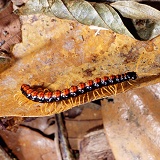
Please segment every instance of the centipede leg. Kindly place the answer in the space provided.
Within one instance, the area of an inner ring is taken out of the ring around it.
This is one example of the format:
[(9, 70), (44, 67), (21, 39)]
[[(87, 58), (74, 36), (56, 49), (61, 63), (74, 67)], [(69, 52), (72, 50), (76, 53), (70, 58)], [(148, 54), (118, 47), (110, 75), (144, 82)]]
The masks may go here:
[[(71, 108), (70, 107), (65, 101), (64, 99), (63, 102), (67, 109)], [(63, 107), (62, 110), (63, 112)], [(63, 105), (62, 104), (62, 106), (63, 106)]]
[(90, 100), (88, 92), (86, 93), (87, 95), (87, 101), (90, 102)]
[(73, 103), (75, 105), (77, 101), (79, 104), (79, 100), (78, 102), (77, 97), (75, 97), (75, 99)]
[(124, 92), (124, 90), (123, 83), (121, 83), (122, 92)]
[[(93, 91), (94, 95), (94, 99), (98, 98), (97, 97), (98, 94), (98, 97), (100, 97), (100, 95), (98, 91), (96, 90)], [(95, 95), (95, 91), (96, 93), (97, 95)]]
[(45, 113), (48, 113), (49, 109), (48, 105), (50, 104), (48, 103), (47, 103), (43, 106), (45, 106)]
[(112, 86), (108, 86), (109, 90), (113, 93), (111, 94), (114, 95), (114, 88)]
[(17, 103), (21, 106), (22, 106), (27, 103), (29, 103), (27, 101), (29, 100), (21, 100), (21, 101)]
[(108, 95), (112, 95), (112, 94), (107, 88), (103, 87), (104, 90), (108, 93), (110, 94)]
[(128, 84), (132, 86), (133, 84), (131, 82), (127, 81)]
[(43, 114), (44, 114), (43, 107), (43, 105), (40, 106), (41, 112)]
[(86, 102), (85, 101), (85, 98), (86, 94), (85, 93), (82, 99), (82, 103)]
[(81, 97), (79, 95), (78, 99), (79, 101), (79, 106), (81, 103)]
[(52, 114), (51, 105), (50, 103), (48, 107), (49, 112), (50, 116)]
[[(19, 93), (16, 94), (14, 95), (14, 99), (15, 101), (18, 101), (18, 105), (22, 105), (23, 102), (23, 100), (26, 101), (26, 96), (25, 99), (21, 95), (19, 95)], [(23, 99), (23, 100), (19, 101), (19, 99)], [(21, 97), (20, 96), (21, 96)], [(22, 98), (21, 98), (22, 97)]]
[(72, 97), (68, 100), (71, 106), (75, 105), (74, 101), (73, 103), (73, 98)]
[(100, 98), (100, 95), (98, 91), (96, 89), (95, 91)]
[(117, 84), (114, 85), (115, 89), (115, 95), (114, 93), (115, 97), (117, 93)]
[(60, 101), (60, 106), (62, 107), (58, 107), (58, 112), (56, 109), (57, 113), (59, 113), (63, 111), (62, 108), (63, 104), (64, 106), (63, 101), (64, 100)]
[(74, 106), (72, 98), (72, 96), (69, 100), (68, 98), (69, 105), (67, 106), (71, 107)]
[(53, 107), (56, 114), (57, 112), (57, 104), (58, 103), (54, 102), (54, 106)]
[(103, 88), (100, 88), (101, 93), (104, 97), (105, 95), (103, 91)]

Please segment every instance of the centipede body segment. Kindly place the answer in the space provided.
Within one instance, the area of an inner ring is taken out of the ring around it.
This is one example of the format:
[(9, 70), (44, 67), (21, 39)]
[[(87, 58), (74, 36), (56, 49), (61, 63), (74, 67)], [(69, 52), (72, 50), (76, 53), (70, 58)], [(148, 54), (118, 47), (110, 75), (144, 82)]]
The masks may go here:
[(32, 101), (44, 103), (50, 103), (68, 99), (72, 97), (76, 97), (80, 95), (94, 90), (105, 86), (108, 86), (120, 83), (131, 80), (135, 80), (137, 77), (137, 76), (136, 72), (127, 72), (127, 73), (119, 75), (105, 76), (100, 78), (98, 77), (93, 80), (88, 80), (87, 82), (83, 83), (82, 82), (80, 83), (76, 86), (72, 86), (69, 88), (64, 89), (61, 91), (59, 90), (51, 91), (47, 89), (48, 90), (45, 90), (41, 88), (37, 89), (26, 84), (23, 84), (21, 87), (22, 94)]

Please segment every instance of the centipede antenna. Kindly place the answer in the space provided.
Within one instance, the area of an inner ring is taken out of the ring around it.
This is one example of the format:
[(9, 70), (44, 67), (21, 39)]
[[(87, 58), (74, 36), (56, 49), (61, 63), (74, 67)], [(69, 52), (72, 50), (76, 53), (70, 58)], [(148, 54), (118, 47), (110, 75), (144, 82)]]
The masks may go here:
[(50, 91), (47, 87), (46, 89), (45, 87), (44, 92), (46, 92)]
[[(20, 97), (20, 93), (19, 92), (14, 95), (14, 100), (18, 101)], [(16, 97), (17, 97), (17, 98), (16, 99)]]

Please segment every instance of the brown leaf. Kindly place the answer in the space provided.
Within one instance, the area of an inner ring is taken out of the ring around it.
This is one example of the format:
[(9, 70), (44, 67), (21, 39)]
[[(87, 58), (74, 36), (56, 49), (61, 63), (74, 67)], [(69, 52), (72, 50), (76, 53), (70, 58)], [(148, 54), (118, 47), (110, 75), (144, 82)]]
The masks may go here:
[(1, 12), (10, 4), (10, 0), (1, 0), (0, 3), (0, 12)]
[(115, 159), (119, 160), (123, 159), (134, 159), (138, 157), (138, 159), (159, 159), (160, 155), (160, 131), (159, 133), (160, 125), (160, 106), (159, 108), (160, 100), (160, 83), (147, 87), (126, 92), (126, 93), (118, 95), (119, 96), (114, 97), (114, 103), (107, 103), (105, 99), (102, 103), (102, 111), (104, 126), (106, 132), (106, 136), (108, 140), (115, 157)]
[[(1, 131), (0, 135), (3, 136), (4, 140), (9, 148), (11, 149), (13, 154), (15, 155), (20, 159), (49, 159), (49, 157), (51, 157), (56, 160), (58, 158), (55, 145), (55, 141), (52, 140), (35, 131), (25, 127), (20, 126), (22, 127), (19, 127), (16, 133), (7, 131)], [(33, 151), (35, 152), (32, 152)]]
[(21, 42), (21, 34), (19, 16), (18, 16), (14, 14), (13, 13), (13, 8), (12, 3), (9, 3), (5, 9), (0, 12), (0, 23), (1, 21), (0, 26), (0, 49), (7, 50), (5, 51), (10, 51), (10, 47), (14, 44)]

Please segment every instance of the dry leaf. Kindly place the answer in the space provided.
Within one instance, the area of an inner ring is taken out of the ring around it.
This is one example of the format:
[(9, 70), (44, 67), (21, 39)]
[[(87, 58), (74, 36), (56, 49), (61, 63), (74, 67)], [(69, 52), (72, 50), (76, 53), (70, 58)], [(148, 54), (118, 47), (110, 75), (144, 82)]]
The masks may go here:
[(26, 5), (21, 7), (15, 12), (17, 12), (21, 15), (28, 14), (26, 15), (31, 14), (41, 13), (53, 16), (60, 18), (72, 20), (75, 20), (83, 24), (88, 25), (92, 25), (105, 28), (110, 29), (118, 33), (125, 34), (131, 37), (133, 37), (132, 35), (124, 25), (121, 19), (113, 8), (106, 4), (95, 4), (91, 5), (89, 2), (81, 0), (73, 1), (67, 0), (63, 1), (59, 0), (53, 1), (44, 1), (41, 3), (35, 0), (30, 0), (25, 4)]
[[(22, 29), (23, 33), (23, 43), (17, 44), (14, 46), (13, 53), (19, 60), (10, 68), (1, 74), (0, 89), (0, 100), (1, 104), (0, 109), (0, 116), (43, 116), (61, 112), (69, 109), (80, 104), (86, 103), (90, 101), (121, 92), (128, 89), (145, 86), (159, 81), (160, 67), (159, 51), (160, 37), (155, 38), (151, 41), (141, 42), (123, 35), (116, 34), (110, 31), (100, 31), (99, 35), (95, 36), (95, 32), (88, 27), (72, 21), (66, 21), (41, 15), (34, 15), (32, 16), (22, 16), (22, 21), (23, 25)], [(52, 90), (68, 88), (69, 86), (78, 84), (97, 77), (101, 77), (105, 75), (120, 74), (127, 72), (128, 71), (136, 71), (138, 75), (138, 79), (130, 83), (123, 83), (123, 87), (119, 84), (115, 89), (115, 87), (103, 89), (98, 89), (97, 91), (64, 101), (47, 104), (38, 103), (27, 99), (21, 92), (20, 89), (22, 84), (39, 85), (43, 85)]]
[(128, 1), (117, 1), (119, 2), (112, 3), (111, 6), (113, 6), (115, 8), (125, 17), (133, 19), (150, 19), (156, 21), (154, 22), (159, 21), (160, 21), (160, 11), (159, 11), (154, 8), (144, 4), (140, 4), (136, 2)]
[(60, 0), (52, 1), (47, 1), (39, 2), (35, 0), (29, 0), (24, 6), (20, 7), (17, 11), (20, 15), (27, 14), (32, 14), (41, 13), (53, 16), (60, 18), (72, 20), (76, 20), (81, 23), (87, 25), (92, 25), (105, 28), (110, 29), (118, 33), (127, 35), (131, 37), (133, 37), (133, 36), (128, 30), (123, 23), (120, 17), (116, 11), (112, 8), (112, 6), (118, 10), (125, 17), (133, 19), (147, 19), (152, 20), (154, 21), (154, 25), (151, 31), (146, 29), (145, 32), (150, 32), (146, 34), (150, 35), (145, 37), (141, 36), (140, 35), (141, 40), (144, 40), (153, 38), (160, 34), (159, 27), (158, 27), (160, 16), (160, 12), (157, 10), (149, 6), (135, 2), (128, 1), (118, 2), (112, 3), (111, 6), (110, 6), (106, 4), (99, 3), (93, 3), (92, 6), (89, 2), (81, 0), (74, 1), (66, 0), (62, 1)]

